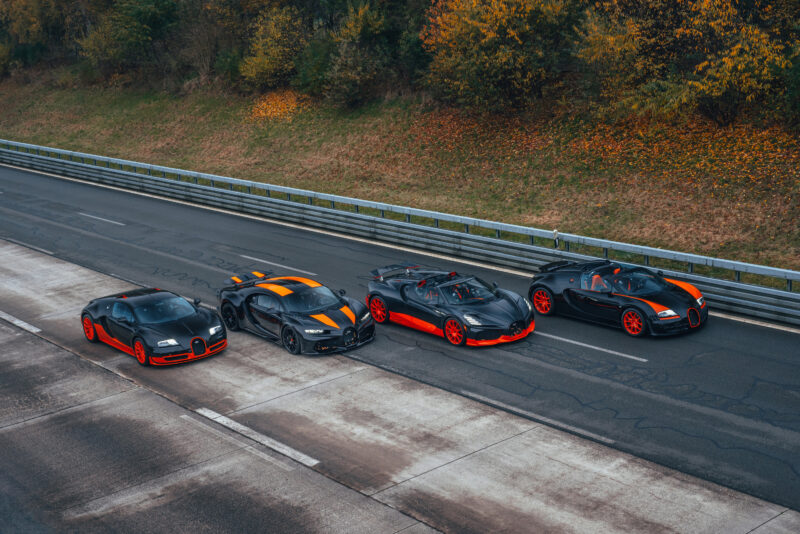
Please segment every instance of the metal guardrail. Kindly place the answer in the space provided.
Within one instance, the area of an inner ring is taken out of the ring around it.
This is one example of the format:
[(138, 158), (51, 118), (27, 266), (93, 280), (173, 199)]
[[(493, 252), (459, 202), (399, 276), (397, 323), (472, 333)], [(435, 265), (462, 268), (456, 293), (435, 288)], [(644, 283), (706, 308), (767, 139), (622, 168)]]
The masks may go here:
[[(800, 325), (800, 293), (793, 291), (793, 283), (800, 281), (800, 272), (796, 271), (581, 236), (341, 196), (166, 167), (9, 141), (0, 139), (0, 162), (27, 168), (119, 187), (341, 232), (525, 270), (535, 270), (544, 263), (564, 259), (592, 259), (600, 257), (658, 268), (668, 276), (694, 283), (716, 308)], [(767, 287), (741, 281), (744, 275), (777, 287)]]

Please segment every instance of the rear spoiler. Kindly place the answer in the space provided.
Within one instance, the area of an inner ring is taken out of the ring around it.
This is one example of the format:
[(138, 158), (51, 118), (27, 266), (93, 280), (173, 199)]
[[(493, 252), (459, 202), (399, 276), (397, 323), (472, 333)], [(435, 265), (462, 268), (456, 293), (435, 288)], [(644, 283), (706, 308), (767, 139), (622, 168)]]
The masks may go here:
[(226, 281), (227, 287), (234, 287), (239, 288), (253, 285), (265, 279), (271, 275), (273, 271), (268, 271), (265, 273), (255, 271), (247, 273), (243, 273), (232, 276)]
[(538, 273), (546, 273), (558, 270), (565, 267), (578, 264), (578, 262), (570, 260), (562, 260), (545, 264), (540, 267)]
[(386, 266), (372, 270), (370, 273), (374, 279), (379, 279), (383, 280), (384, 276), (391, 273), (402, 271), (409, 271), (413, 269), (417, 269), (421, 267), (420, 265), (414, 263), (408, 262), (402, 262), (404, 263), (395, 264)]

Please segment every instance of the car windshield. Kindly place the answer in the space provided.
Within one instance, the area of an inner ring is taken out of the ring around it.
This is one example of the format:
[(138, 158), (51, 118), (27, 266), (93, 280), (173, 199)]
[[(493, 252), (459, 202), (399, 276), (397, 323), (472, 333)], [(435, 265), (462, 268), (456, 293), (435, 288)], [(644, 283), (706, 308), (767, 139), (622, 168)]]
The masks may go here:
[(287, 312), (310, 314), (334, 307), (340, 307), (343, 305), (339, 297), (328, 288), (323, 285), (318, 287), (310, 287), (294, 291), (294, 292), (283, 297), (282, 302)]
[(445, 285), (439, 288), (449, 304), (471, 304), (489, 301), (495, 299), (496, 295), (493, 288), (481, 280), (476, 278), (472, 278)]
[(191, 315), (195, 313), (195, 308), (183, 298), (173, 295), (151, 302), (139, 305), (134, 308), (134, 314), (137, 321), (142, 324), (155, 324), (164, 323), (177, 320)]
[(638, 296), (651, 295), (659, 293), (668, 288), (667, 284), (660, 276), (643, 269), (634, 269), (619, 272), (612, 277), (613, 291), (625, 295)]

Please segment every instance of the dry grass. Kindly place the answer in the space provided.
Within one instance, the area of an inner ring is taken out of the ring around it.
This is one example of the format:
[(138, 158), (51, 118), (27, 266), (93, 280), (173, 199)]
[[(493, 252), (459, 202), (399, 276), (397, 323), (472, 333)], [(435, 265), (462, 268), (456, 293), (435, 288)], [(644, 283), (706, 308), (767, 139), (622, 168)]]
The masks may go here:
[(573, 117), (522, 117), (470, 116), (451, 109), (433, 109), (412, 100), (396, 100), (349, 113), (311, 106), (288, 91), (258, 98), (210, 92), (178, 97), (118, 89), (61, 89), (6, 80), (0, 84), (0, 137), (363, 198), (538, 227), (800, 270), (800, 140), (796, 134), (774, 127), (735, 126), (724, 130), (702, 122), (678, 126), (635, 121), (616, 125), (584, 123)]

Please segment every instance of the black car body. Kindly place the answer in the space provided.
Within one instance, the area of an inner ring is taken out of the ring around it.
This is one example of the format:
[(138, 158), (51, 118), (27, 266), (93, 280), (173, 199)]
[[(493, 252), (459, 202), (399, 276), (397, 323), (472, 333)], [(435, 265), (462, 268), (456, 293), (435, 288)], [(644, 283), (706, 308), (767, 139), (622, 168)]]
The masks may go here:
[(531, 306), (522, 296), (486, 283), (474, 276), (464, 276), (452, 271), (445, 271), (421, 267), (411, 264), (398, 264), (372, 270), (366, 299), (373, 317), (377, 323), (392, 322), (443, 337), (453, 345), (483, 346), (514, 341), (525, 337), (534, 331), (534, 320)]
[(193, 304), (173, 293), (155, 288), (148, 288), (112, 295), (92, 300), (83, 310), (81, 316), (82, 325), (86, 339), (92, 342), (100, 341), (133, 356), (143, 365), (171, 365), (201, 359), (220, 352), (227, 346), (227, 332), (219, 317), (212, 311), (197, 307), (198, 300)]
[(243, 329), (282, 344), (292, 354), (321, 354), (339, 352), (355, 348), (373, 340), (375, 332), (374, 323), (365, 305), (356, 300), (345, 297), (342, 290), (338, 295), (319, 282), (306, 278), (290, 276), (275, 276), (258, 272), (253, 272), (232, 277), (229, 284), (218, 292), (220, 313), (227, 327), (231, 330)]
[(533, 277), (529, 290), (529, 297), (538, 314), (549, 315), (556, 313), (591, 321), (621, 327), (631, 336), (672, 334), (699, 328), (707, 321), (709, 309), (700, 291), (689, 283), (664, 277), (660, 274), (639, 266), (629, 266), (604, 260), (583, 262), (561, 261), (547, 264)]

